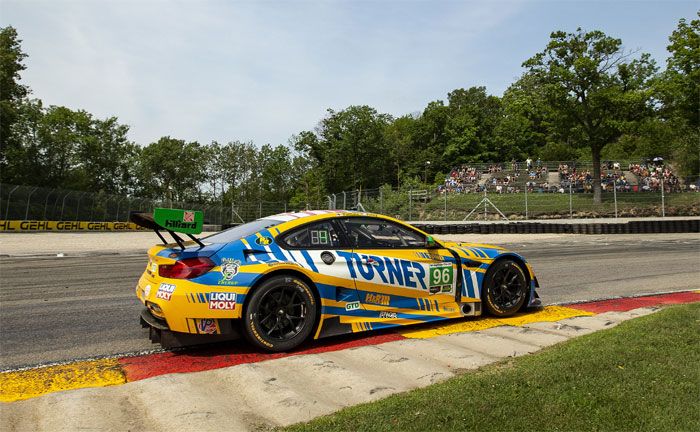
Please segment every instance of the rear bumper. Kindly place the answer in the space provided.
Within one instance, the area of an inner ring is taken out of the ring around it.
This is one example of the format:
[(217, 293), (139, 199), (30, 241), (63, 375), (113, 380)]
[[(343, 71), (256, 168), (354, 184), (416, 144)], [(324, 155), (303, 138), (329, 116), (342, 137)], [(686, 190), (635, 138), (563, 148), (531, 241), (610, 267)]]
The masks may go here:
[(159, 330), (169, 330), (166, 321), (156, 317), (145, 307), (140, 314), (140, 320), (142, 327), (146, 328), (149, 327)]
[(140, 314), (140, 322), (143, 328), (149, 328), (149, 338), (152, 343), (158, 343), (164, 348), (172, 348), (197, 345), (213, 343), (239, 339), (239, 334), (232, 324), (232, 320), (219, 320), (217, 325), (221, 330), (222, 334), (194, 334), (171, 331), (168, 327), (166, 321), (156, 317), (145, 307)]

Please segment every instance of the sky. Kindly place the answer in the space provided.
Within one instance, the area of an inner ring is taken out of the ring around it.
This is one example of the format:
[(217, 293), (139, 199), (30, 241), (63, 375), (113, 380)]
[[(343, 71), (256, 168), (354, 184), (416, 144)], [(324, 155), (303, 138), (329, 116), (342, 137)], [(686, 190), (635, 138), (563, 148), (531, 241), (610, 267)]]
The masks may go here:
[(305, 130), (313, 130), (329, 109), (339, 110), (352, 105), (368, 105), (395, 116), (419, 112), (432, 100), (443, 100), (452, 89), (484, 85), (489, 93), (499, 95), (523, 73), (522, 62), (545, 48), (551, 31), (599, 30), (622, 40), (626, 49), (650, 53), (662, 67), (666, 63), (668, 38), (681, 18), (694, 19), (700, 6), (698, 1), (667, 0), (625, 1), (522, 0), (500, 1), (273, 1), (191, 0), (187, 1), (143, 0), (0, 0), (0, 26), (15, 26), (28, 56), (22, 80), (43, 103), (85, 110), (100, 118), (115, 116), (130, 127), (129, 138), (144, 146), (165, 136), (208, 143), (214, 141), (251, 140), (257, 144), (286, 144), (291, 136)]

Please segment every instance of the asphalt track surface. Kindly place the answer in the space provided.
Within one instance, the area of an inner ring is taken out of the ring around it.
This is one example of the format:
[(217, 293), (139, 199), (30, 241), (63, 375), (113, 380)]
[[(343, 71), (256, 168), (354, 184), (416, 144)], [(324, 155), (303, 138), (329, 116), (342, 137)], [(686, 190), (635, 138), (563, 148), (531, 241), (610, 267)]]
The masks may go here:
[[(146, 331), (139, 326), (138, 317), (141, 307), (133, 292), (135, 284), (146, 263), (145, 254), (131, 255), (126, 254), (55, 258), (40, 257), (0, 258), (0, 368), (5, 369), (74, 359), (142, 351), (159, 348), (148, 340)], [(541, 286), (539, 292), (545, 304), (580, 301), (619, 296), (698, 289), (700, 284), (700, 236), (689, 234), (685, 237), (666, 238), (662, 236), (600, 240), (583, 236), (576, 239), (546, 239), (541, 242), (513, 243), (504, 245), (524, 255), (533, 265)]]

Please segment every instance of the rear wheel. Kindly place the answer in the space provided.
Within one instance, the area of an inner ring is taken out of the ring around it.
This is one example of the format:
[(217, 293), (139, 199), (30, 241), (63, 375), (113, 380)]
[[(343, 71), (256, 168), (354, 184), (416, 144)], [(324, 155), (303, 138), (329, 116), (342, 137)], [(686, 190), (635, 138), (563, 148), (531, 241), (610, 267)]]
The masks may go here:
[(309, 337), (313, 329), (317, 313), (316, 301), (311, 290), (303, 280), (290, 276), (275, 276), (264, 282), (250, 294), (250, 298), (244, 315), (243, 324), (244, 334), (250, 342), (259, 347), (268, 351), (277, 352), (290, 350), (296, 347)]
[(485, 276), (484, 285), (483, 301), (487, 310), (493, 315), (501, 317), (509, 316), (515, 314), (523, 305), (527, 297), (528, 289), (527, 278), (520, 265), (511, 259), (502, 259), (490, 266)]

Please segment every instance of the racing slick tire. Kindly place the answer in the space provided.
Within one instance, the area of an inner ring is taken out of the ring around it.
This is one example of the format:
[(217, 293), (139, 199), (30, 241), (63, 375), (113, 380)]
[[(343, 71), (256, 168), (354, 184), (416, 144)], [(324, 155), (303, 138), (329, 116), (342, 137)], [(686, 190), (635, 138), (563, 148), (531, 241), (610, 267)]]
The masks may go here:
[(499, 317), (505, 317), (513, 315), (522, 307), (528, 296), (529, 289), (528, 284), (528, 280), (521, 266), (514, 260), (508, 258), (497, 261), (491, 265), (485, 275), (484, 284), (483, 296), (482, 300), (487, 311), (492, 315)]
[(266, 280), (252, 292), (244, 312), (242, 325), (244, 336), (255, 346), (271, 352), (280, 352), (294, 349), (309, 337), (314, 328), (318, 311), (317, 302), (309, 286), (301, 279), (287, 275), (279, 275)]

